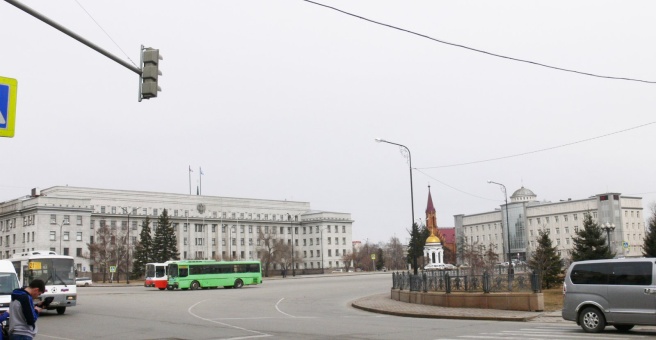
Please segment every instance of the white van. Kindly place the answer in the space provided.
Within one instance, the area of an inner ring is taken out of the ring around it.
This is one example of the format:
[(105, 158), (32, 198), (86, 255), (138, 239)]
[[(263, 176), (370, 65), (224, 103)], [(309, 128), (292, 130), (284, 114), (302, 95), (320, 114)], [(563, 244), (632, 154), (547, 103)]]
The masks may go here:
[(17, 275), (14, 267), (11, 261), (7, 260), (0, 260), (0, 312), (3, 312), (9, 309), (9, 305), (11, 301), (11, 294), (13, 290), (20, 287)]
[(562, 315), (563, 319), (577, 322), (585, 332), (595, 333), (603, 331), (607, 325), (612, 325), (618, 330), (624, 332), (628, 331), (636, 325), (656, 325), (656, 258), (651, 258), (594, 260), (575, 262), (568, 269), (563, 287), (564, 301)]

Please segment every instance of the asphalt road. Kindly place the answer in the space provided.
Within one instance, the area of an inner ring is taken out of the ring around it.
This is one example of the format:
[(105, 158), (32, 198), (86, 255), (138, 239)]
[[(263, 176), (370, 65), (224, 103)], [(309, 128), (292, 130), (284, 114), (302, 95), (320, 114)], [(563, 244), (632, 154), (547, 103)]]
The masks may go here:
[[(218, 289), (191, 291), (161, 291), (140, 286), (120, 287), (81, 287), (78, 291), (78, 306), (68, 309), (64, 315), (57, 315), (54, 311), (43, 314), (39, 319), (39, 339), (251, 339), (260, 338), (283, 339), (470, 339), (474, 338), (497, 339), (526, 339), (528, 334), (533, 339), (601, 339), (597, 336), (584, 334), (575, 324), (546, 324), (536, 323), (408, 318), (375, 314), (352, 308), (349, 303), (357, 298), (390, 291), (391, 273), (376, 274), (342, 275), (265, 280), (264, 284), (240, 289)], [(637, 335), (624, 335), (613, 332), (608, 339), (635, 338)], [(640, 334), (636, 337), (654, 336), (655, 332)]]

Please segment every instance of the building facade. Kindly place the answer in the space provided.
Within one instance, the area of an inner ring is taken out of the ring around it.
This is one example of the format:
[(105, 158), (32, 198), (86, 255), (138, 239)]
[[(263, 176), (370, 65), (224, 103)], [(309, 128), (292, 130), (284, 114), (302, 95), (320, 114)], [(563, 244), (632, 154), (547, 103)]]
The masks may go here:
[(295, 263), (296, 270), (343, 267), (342, 256), (352, 252), (352, 229), (353, 221), (349, 213), (343, 213), (312, 210), (308, 202), (222, 197), (62, 186), (55, 186), (41, 191), (34, 189), (31, 195), (0, 203), (0, 258), (8, 258), (17, 253), (32, 250), (49, 250), (74, 257), (77, 270), (83, 272), (100, 272), (96, 264), (90, 262), (88, 244), (94, 242), (96, 231), (101, 225), (108, 225), (113, 232), (125, 235), (131, 249), (139, 240), (143, 221), (149, 217), (153, 234), (159, 217), (165, 208), (175, 232), (181, 259), (227, 259), (245, 260), (258, 259), (259, 243), (258, 232), (274, 234), (288, 244), (292, 244), (297, 258), (303, 258), (303, 263)]
[(538, 201), (536, 195), (529, 189), (522, 187), (513, 193), (510, 202), (493, 211), (467, 215), (462, 214), (454, 216), (454, 220), (458, 247), (465, 242), (484, 251), (492, 248), (499, 258), (509, 262), (508, 253), (514, 259), (526, 261), (537, 247), (538, 230), (544, 229), (548, 230), (552, 243), (557, 248), (558, 254), (568, 263), (576, 231), (583, 227), (584, 214), (590, 213), (594, 221), (601, 225), (614, 227), (608, 234), (612, 251), (616, 254), (629, 257), (641, 255), (643, 241), (646, 233), (642, 202), (642, 198), (623, 196), (619, 193), (610, 193), (598, 194), (585, 199), (573, 200), (569, 199), (556, 202)]

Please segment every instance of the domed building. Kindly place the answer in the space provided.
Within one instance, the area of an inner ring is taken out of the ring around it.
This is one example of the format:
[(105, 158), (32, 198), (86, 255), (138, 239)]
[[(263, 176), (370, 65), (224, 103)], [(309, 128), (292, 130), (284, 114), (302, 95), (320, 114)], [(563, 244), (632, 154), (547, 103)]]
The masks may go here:
[[(523, 186), (513, 192), (507, 204), (502, 204), (494, 210), (466, 215), (464, 214), (454, 215), (454, 224), (456, 232), (457, 247), (477, 245), (484, 251), (491, 249), (498, 255), (501, 262), (514, 260), (527, 261), (537, 248), (538, 231), (546, 229), (549, 233), (553, 244), (558, 250), (559, 255), (568, 262), (574, 244), (573, 240), (578, 230), (582, 229), (585, 215), (589, 213), (594, 221), (599, 224), (616, 225), (615, 229), (609, 233), (611, 249), (615, 254), (627, 256), (640, 256), (645, 235), (645, 224), (641, 197), (624, 196), (619, 193), (603, 193), (580, 199), (565, 198), (554, 202), (544, 200), (538, 201), (537, 196), (533, 191)], [(505, 197), (498, 197), (505, 202)], [(502, 190), (505, 194), (505, 185)]]
[(427, 239), (425, 243), (424, 250), (424, 256), (429, 259), (428, 264), (444, 264), (444, 251), (440, 239), (431, 232), (431, 235)]
[(510, 196), (511, 200), (511, 202), (534, 201), (535, 201), (537, 196), (531, 190), (526, 188), (522, 186), (521, 188), (517, 190)]

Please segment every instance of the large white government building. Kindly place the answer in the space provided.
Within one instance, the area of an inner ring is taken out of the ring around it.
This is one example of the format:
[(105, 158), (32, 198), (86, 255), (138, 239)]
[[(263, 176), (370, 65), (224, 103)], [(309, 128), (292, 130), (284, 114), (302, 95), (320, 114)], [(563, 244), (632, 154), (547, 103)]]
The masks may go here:
[[(492, 211), (468, 215), (461, 214), (454, 217), (458, 247), (462, 247), (464, 242), (479, 247), (484, 251), (492, 247), (502, 261), (509, 261), (506, 255), (510, 252), (512, 259), (527, 260), (536, 248), (539, 228), (548, 230), (553, 245), (557, 247), (558, 252), (566, 262), (570, 262), (575, 232), (583, 228), (584, 215), (589, 213), (594, 221), (603, 226), (615, 227), (612, 231), (604, 231), (604, 236), (609, 233), (611, 249), (616, 255), (633, 256), (641, 256), (643, 241), (646, 233), (642, 203), (642, 198), (623, 196), (619, 193), (608, 193), (598, 194), (587, 198), (574, 200), (569, 199), (556, 202), (538, 201), (536, 195), (529, 189), (522, 187), (511, 195), (511, 201)], [(507, 225), (510, 226), (509, 235)]]
[(109, 225), (113, 231), (129, 234), (130, 248), (138, 242), (142, 223), (148, 215), (151, 222), (151, 230), (156, 229), (158, 216), (166, 209), (175, 232), (181, 259), (258, 259), (258, 231), (275, 233), (277, 237), (294, 246), (294, 253), (304, 262), (294, 264), (297, 270), (343, 267), (342, 256), (352, 251), (352, 229), (353, 221), (349, 213), (343, 213), (311, 210), (309, 202), (190, 195), (167, 193), (60, 186), (56, 186), (42, 190), (33, 189), (31, 195), (0, 203), (0, 258), (8, 258), (17, 253), (34, 250), (49, 250), (74, 257), (78, 272), (98, 272), (99, 268), (89, 261), (88, 243), (93, 243), (97, 228), (101, 225)]

